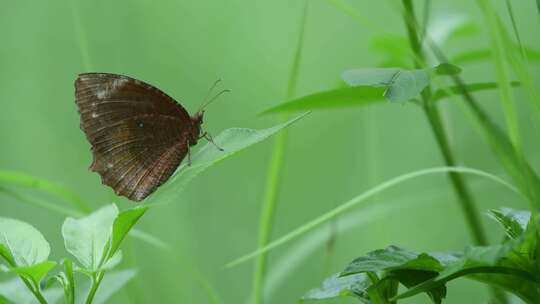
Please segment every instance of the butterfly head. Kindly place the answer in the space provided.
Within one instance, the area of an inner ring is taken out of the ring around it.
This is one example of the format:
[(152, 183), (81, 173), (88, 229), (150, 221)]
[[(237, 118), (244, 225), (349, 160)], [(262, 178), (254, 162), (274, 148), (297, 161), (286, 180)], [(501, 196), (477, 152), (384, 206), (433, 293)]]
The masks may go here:
[(203, 123), (204, 110), (203, 110), (196, 112), (191, 118), (191, 130), (189, 140), (189, 144), (194, 146), (197, 142), (202, 136), (203, 132), (201, 126)]

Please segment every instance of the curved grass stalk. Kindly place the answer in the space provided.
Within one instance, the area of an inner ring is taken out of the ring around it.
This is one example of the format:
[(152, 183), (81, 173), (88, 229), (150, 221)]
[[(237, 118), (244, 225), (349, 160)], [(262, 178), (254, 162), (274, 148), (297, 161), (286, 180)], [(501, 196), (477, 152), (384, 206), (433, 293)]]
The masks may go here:
[(522, 196), (522, 193), (512, 185), (500, 178), (487, 172), (471, 168), (463, 167), (435, 167), (416, 171), (399, 176), (382, 183), (368, 190), (346, 202), (283, 236), (265, 246), (232, 261), (223, 267), (230, 268), (245, 262), (282, 245), (331, 220), (355, 207), (370, 198), (388, 189), (410, 180), (429, 175), (455, 173), (474, 175), (491, 180)]

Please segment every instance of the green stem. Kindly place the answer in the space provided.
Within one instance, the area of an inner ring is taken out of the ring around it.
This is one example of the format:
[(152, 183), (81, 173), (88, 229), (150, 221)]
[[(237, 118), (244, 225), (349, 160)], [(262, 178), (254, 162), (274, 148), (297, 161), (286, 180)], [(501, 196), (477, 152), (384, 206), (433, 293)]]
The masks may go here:
[(90, 304), (92, 303), (96, 293), (102, 280), (104, 276), (104, 272), (100, 272), (96, 275), (93, 275), (92, 280), (92, 285), (86, 300), (85, 302), (86, 304)]
[[(487, 240), (480, 221), (480, 214), (467, 186), (461, 176), (453, 172), (449, 172), (449, 177), (460, 204), (475, 243), (478, 245), (487, 245)], [(431, 88), (428, 86), (422, 93), (422, 100), (424, 112), (430, 124), (436, 140), (443, 157), (446, 165), (451, 167), (456, 165), (455, 158), (451, 150), (447, 133), (443, 125), (440, 113), (436, 105), (431, 102)], [(422, 49), (422, 45), (418, 36), (417, 25), (412, 0), (403, 0), (405, 11), (405, 20), (410, 43), (416, 58), (415, 62), (418, 69), (425, 67), (425, 58)]]
[(47, 300), (44, 297), (41, 292), (39, 288), (39, 286), (33, 286), (33, 284), (28, 280), (22, 277), (20, 277), (21, 279), (27, 287), (29, 289), (39, 302), (41, 304), (48, 304)]
[[(271, 157), (269, 169), (267, 177), (266, 188), (260, 222), (258, 247), (260, 248), (265, 246), (269, 241), (272, 226), (274, 218), (276, 204), (280, 178), (283, 164), (283, 158), (285, 151), (287, 132), (288, 131), (284, 130), (276, 135)], [(254, 294), (254, 303), (263, 303), (263, 295), (264, 279), (266, 271), (267, 256), (265, 253), (264, 255), (260, 255), (256, 263), (256, 267), (254, 277), (253, 296)]]
[[(258, 248), (264, 248), (269, 242), (275, 214), (275, 210), (277, 203), (277, 198), (281, 173), (283, 166), (283, 162), (288, 131), (283, 129), (276, 137), (273, 148), (267, 177), (259, 230)], [(307, 1), (305, 5), (300, 25), (300, 32), (291, 70), (287, 91), (287, 99), (293, 98), (296, 87), (303, 46), (303, 39), (305, 28), (305, 23), (307, 12)], [(258, 256), (253, 281), (253, 303), (258, 304), (263, 303), (265, 273), (266, 275), (267, 254), (265, 253)]]

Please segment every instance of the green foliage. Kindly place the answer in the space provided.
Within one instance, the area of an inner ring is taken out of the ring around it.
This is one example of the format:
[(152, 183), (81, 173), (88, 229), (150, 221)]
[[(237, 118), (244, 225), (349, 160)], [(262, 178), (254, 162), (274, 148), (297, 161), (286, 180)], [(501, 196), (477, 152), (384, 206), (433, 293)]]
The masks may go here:
[[(467, 248), (461, 252), (437, 253), (419, 253), (392, 246), (385, 249), (373, 251), (352, 261), (339, 276), (334, 276), (326, 280), (321, 288), (310, 291), (305, 295), (304, 299), (318, 300), (349, 296), (360, 297), (363, 301), (376, 303), (384, 290), (380, 290), (375, 300), (367, 291), (371, 288), (377, 289), (386, 288), (378, 282), (385, 281), (398, 282), (409, 289), (396, 296), (387, 297), (382, 300), (390, 302), (426, 292), (434, 303), (441, 303), (446, 295), (446, 283), (457, 278), (466, 277), (505, 289), (528, 303), (538, 303), (540, 299), (540, 291), (537, 286), (540, 282), (540, 266), (536, 255), (540, 246), (539, 224), (528, 212), (504, 208), (500, 210), (492, 210), (491, 214), (506, 232), (510, 232), (514, 236), (497, 245)], [(371, 279), (375, 276), (376, 280)]]
[(220, 151), (214, 144), (209, 143), (196, 152), (192, 157), (191, 165), (185, 163), (179, 167), (175, 173), (166, 184), (159, 188), (156, 192), (150, 199), (152, 202), (157, 201), (161, 204), (171, 202), (180, 192), (186, 185), (190, 181), (199, 174), (211, 166), (218, 163), (247, 148), (268, 138), (307, 115), (306, 112), (286, 122), (267, 129), (258, 130), (242, 128), (233, 128), (224, 131), (214, 138), (215, 144), (224, 150)]
[(14, 219), (4, 218), (0, 218), (0, 255), (13, 267), (26, 267), (31, 266), (45, 262), (49, 256), (50, 250), (49, 244), (38, 230), (29, 224)]
[(337, 298), (351, 296), (359, 298), (363, 303), (369, 303), (369, 298), (366, 291), (371, 284), (371, 282), (365, 273), (342, 277), (339, 273), (334, 275), (323, 282), (321, 287), (311, 290), (305, 294), (301, 299), (305, 301), (312, 300), (324, 300)]
[[(71, 304), (76, 303), (76, 294), (77, 285), (74, 279), (74, 270), (87, 274), (91, 278), (89, 291), (77, 293), (86, 295), (86, 303), (104, 303), (113, 294), (134, 277), (136, 271), (130, 270), (111, 273), (109, 278), (104, 276), (105, 272), (111, 270), (121, 263), (122, 256), (119, 248), (122, 241), (131, 229), (147, 210), (147, 207), (138, 207), (119, 212), (115, 205), (108, 205), (87, 216), (77, 219), (67, 217), (62, 228), (62, 233), (67, 251), (73, 255), (79, 262), (79, 266), (74, 267), (70, 259), (62, 260), (64, 270), (46, 280), (47, 275), (56, 267), (57, 263), (47, 260), (50, 252), (49, 245), (40, 232), (30, 225), (20, 221), (6, 218), (0, 218), (0, 254), (8, 264), (7, 270), (18, 275), (21, 279), (0, 283), (0, 295), (7, 301), (15, 303), (32, 303), (37, 299), (39, 303), (53, 303), (62, 296), (62, 289), (49, 287), (55, 281), (62, 285), (65, 302)], [(98, 287), (102, 281), (109, 282), (108, 286), (98, 293)], [(43, 290), (44, 281), (47, 288)]]
[(118, 215), (118, 208), (114, 205), (108, 205), (100, 209), (85, 217), (79, 219), (67, 218), (62, 227), (62, 233), (65, 243), (66, 250), (78, 260), (82, 268), (90, 273), (94, 273), (99, 271), (101, 266), (105, 263), (108, 257), (107, 252), (110, 247), (112, 228), (114, 222)]
[[(490, 210), (488, 215), (501, 226), (506, 238), (499, 245), (470, 246), (460, 252), (420, 252), (392, 246), (361, 256), (303, 297), (304, 302), (349, 297), (366, 304), (390, 304), (425, 292), (434, 303), (444, 302), (450, 280), (469, 278), (512, 293), (529, 303), (539, 303), (540, 231), (537, 213), (540, 209), (540, 188), (534, 138), (540, 122), (540, 96), (535, 72), (540, 60), (537, 40), (525, 41), (538, 31), (538, 20), (530, 21), (531, 13), (540, 15), (540, 0), (506, 2), (508, 10), (490, 0), (464, 1), (460, 4), (448, 3), (443, 11), (435, 9), (434, 1), (366, 1), (328, 0), (313, 11), (318, 15), (306, 24), (306, 56), (296, 55), (286, 101), (262, 113), (280, 113), (361, 107), (389, 102), (409, 102), (427, 115), (448, 167), (415, 171), (370, 188), (379, 179), (411, 166), (424, 167), (424, 163), (394, 162), (383, 158), (399, 156), (399, 146), (386, 139), (400, 132), (394, 125), (408, 126), (402, 142), (416, 149), (409, 160), (425, 152), (425, 163), (439, 162), (439, 155), (424, 150), (431, 145), (414, 139), (424, 126), (410, 123), (410, 106), (405, 109), (402, 123), (395, 104), (385, 104), (393, 110), (367, 107), (347, 126), (340, 110), (334, 120), (317, 121), (294, 140), (296, 151), (283, 151), (286, 135), (279, 136), (273, 164), (281, 164), (281, 159), (292, 159), (283, 174), (274, 174), (267, 192), (274, 202), (260, 208), (280, 216), (277, 229), (270, 229), (273, 216), (264, 216), (259, 225), (264, 228), (258, 250), (239, 259), (237, 263), (259, 256), (255, 285), (256, 302), (273, 303), (297, 294), (301, 279), (290, 280), (283, 276), (278, 300), (269, 301), (262, 296), (267, 290), (264, 253), (316, 228), (329, 228), (318, 235), (334, 242), (344, 231), (338, 219), (363, 203), (408, 180), (425, 175), (449, 173), (453, 182), (458, 174), (469, 173), (502, 181), (490, 174), (453, 165), (482, 159), (482, 169), (499, 172), (476, 140), (460, 133), (466, 126), (454, 110), (457, 105), (469, 115), (519, 193), (528, 200), (532, 211), (505, 209)], [(210, 115), (212, 129), (230, 118), (245, 119), (247, 111), (259, 111), (260, 101), (280, 98), (286, 80), (280, 75), (291, 59), (287, 48), (293, 48), (290, 19), (296, 24), (294, 6), (272, 12), (279, 3), (259, 4), (232, 3), (229, 10), (216, 1), (218, 14), (209, 18), (198, 18), (210, 8), (205, 3), (165, 3), (157, 9), (144, 3), (110, 3), (106, 15), (98, 2), (75, 0), (66, 5), (35, 2), (33, 11), (16, 4), (7, 5), (0, 21), (4, 30), (2, 54), (11, 59), (2, 64), (0, 131), (2, 142), (1, 166), (72, 180), (78, 191), (99, 192), (96, 175), (80, 180), (90, 156), (76, 124), (71, 77), (82, 70), (107, 70), (141, 76), (179, 91), (175, 95), (188, 102), (218, 72), (235, 91), (234, 102)], [(69, 217), (61, 230), (71, 260), (49, 261), (50, 245), (32, 225), (0, 217), (0, 268), (10, 279), (0, 283), (0, 303), (58, 303), (63, 292), (65, 303), (105, 303), (138, 273), (133, 269), (114, 271), (124, 260), (154, 270), (159, 255), (119, 250), (126, 235), (132, 235), (165, 252), (180, 265), (180, 254), (190, 243), (166, 243), (149, 234), (132, 229), (148, 208), (133, 208), (121, 212), (112, 204), (84, 217), (93, 209), (74, 192), (42, 178), (0, 169), (0, 195)], [(178, 228), (197, 239), (196, 260), (204, 261), (206, 269), (212, 269), (216, 252), (227, 258), (253, 239), (253, 223), (243, 223), (240, 233), (230, 226), (231, 237), (214, 230), (241, 213), (253, 218), (259, 196), (253, 184), (246, 184), (250, 208), (244, 208), (247, 202), (227, 202), (223, 191), (239, 181), (235, 167), (230, 178), (192, 192), (196, 198), (207, 188), (222, 201), (217, 217), (212, 216), (215, 205), (192, 204), (186, 212), (168, 212), (154, 228), (175, 234)], [(228, 129), (215, 138), (223, 153), (210, 144), (193, 151), (192, 166), (182, 165), (169, 182), (148, 199), (146, 207), (174, 202), (192, 178), (208, 168), (287, 127), (298, 118), (266, 130)], [(306, 209), (331, 208), (318, 192), (340, 199), (350, 190), (345, 180), (368, 189), (270, 243), (271, 233), (296, 224), (296, 215), (305, 216)], [(169, 281), (204, 281), (203, 276), (184, 267), (171, 267), (158, 279), (143, 277), (131, 292), (161, 288)], [(401, 221), (380, 220), (366, 233), (357, 250), (365, 252), (370, 243), (394, 237), (383, 234), (385, 228), (401, 227)], [(323, 188), (312, 187), (311, 167), (299, 166), (298, 157), (308, 164), (330, 164)], [(483, 190), (484, 184), (462, 183), (487, 204), (499, 204), (496, 191)], [(235, 288), (236, 278), (221, 282), (221, 290), (232, 297), (243, 296), (247, 288)], [(287, 218), (281, 218), (277, 205), (277, 185), (287, 180), (293, 183), (283, 188)], [(344, 85), (333, 86), (340, 70), (357, 66), (369, 68), (343, 72)], [(452, 99), (451, 111), (438, 114), (438, 101)], [(424, 187), (416, 185), (404, 194), (413, 201)], [(453, 15), (455, 4), (481, 7)], [(174, 287), (164, 298), (185, 302)], [(325, 268), (333, 266), (334, 252), (327, 248)], [(454, 292), (455, 301), (476, 302), (467, 298), (470, 294)], [(500, 93), (484, 100), (475, 94), (491, 90)], [(187, 285), (178, 285), (190, 299), (194, 294)], [(407, 234), (417, 242), (425, 240), (421, 234)], [(203, 282), (214, 303), (221, 302)], [(146, 301), (137, 294), (129, 294), (129, 300)], [(312, 139), (317, 139), (314, 146), (298, 146)], [(279, 22), (271, 22), (272, 16), (284, 13)], [(35, 194), (38, 190), (50, 195), (52, 200)], [(355, 29), (344, 16), (362, 25)], [(193, 227), (209, 227), (209, 231), (188, 230)], [(296, 83), (310, 91), (295, 91)], [(312, 188), (302, 193), (302, 181)], [(497, 112), (497, 101), (502, 101), (502, 112)], [(339, 250), (352, 245), (338, 242)], [(395, 212), (394, 204), (381, 206)], [(44, 19), (48, 31), (39, 30)], [(297, 72), (306, 65), (306, 76)], [(349, 173), (342, 181), (336, 174)], [(445, 201), (449, 198), (438, 195), (435, 199)], [(77, 43), (81, 54), (72, 51)], [(310, 255), (304, 247), (301, 257)]]
[(432, 76), (447, 75), (453, 75), (461, 73), (461, 69), (455, 66), (445, 63), (429, 69), (408, 70), (396, 68), (382, 68), (360, 69), (348, 70), (342, 73), (343, 80), (350, 86), (355, 87), (359, 86), (376, 87), (380, 87), (385, 89), (384, 94), (385, 98), (392, 102), (405, 102), (413, 99), (419, 95), (429, 84)]

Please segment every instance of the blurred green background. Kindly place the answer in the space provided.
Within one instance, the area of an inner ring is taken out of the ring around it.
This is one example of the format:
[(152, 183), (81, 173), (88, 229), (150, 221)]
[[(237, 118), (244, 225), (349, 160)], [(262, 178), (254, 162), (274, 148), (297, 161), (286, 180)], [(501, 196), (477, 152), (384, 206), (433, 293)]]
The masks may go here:
[[(114, 201), (123, 209), (134, 203), (116, 197), (110, 189), (102, 185), (98, 175), (87, 170), (91, 160), (90, 148), (80, 128), (74, 100), (74, 81), (78, 73), (93, 71), (125, 74), (152, 83), (180, 101), (190, 112), (196, 109), (212, 83), (218, 78), (233, 92), (208, 108), (204, 128), (214, 135), (230, 127), (265, 128), (280, 121), (276, 116), (256, 116), (262, 111), (285, 100), (287, 85), (298, 37), (304, 1), (248, 1), (244, 0), (170, 1), (77, 1), (2, 1), (0, 15), (0, 168), (22, 172), (57, 182), (77, 192), (95, 208)], [(226, 303), (247, 303), (252, 287), (253, 261), (228, 270), (222, 265), (256, 248), (259, 217), (272, 142), (272, 138), (218, 165), (193, 180), (176, 203), (152, 209), (137, 227), (174, 247), (173, 256), (156, 247), (131, 237), (124, 246), (124, 267), (136, 267), (140, 274), (110, 303), (208, 303), (207, 297), (187, 265), (198, 268)], [(384, 180), (413, 170), (442, 165), (440, 154), (422, 111), (414, 105), (381, 104), (376, 106), (315, 112), (289, 128), (273, 238), (284, 234)], [(339, 271), (354, 258), (369, 251), (394, 244), (417, 250), (459, 250), (472, 242), (447, 178), (442, 175), (408, 182), (384, 193), (330, 225), (270, 253), (265, 303), (295, 303), (305, 291), (319, 285), (326, 276)], [(387, 33), (406, 37), (398, 1), (345, 1), (361, 15), (355, 20), (325, 0), (311, 0), (309, 5), (296, 97), (337, 86), (343, 69), (376, 66), (384, 60), (371, 46), (373, 39)], [(456, 104), (449, 100), (441, 105), (459, 163), (506, 177), (483, 140)], [(25, 220), (40, 229), (52, 245), (53, 259), (65, 256), (60, 231), (64, 216), (23, 202), (0, 191), (0, 216)], [(481, 32), (475, 37), (444, 45), (447, 54), (489, 45), (480, 12), (473, 0), (432, 1), (432, 18), (435, 26), (457, 17), (473, 22)], [(524, 201), (500, 186), (477, 178), (467, 178), (482, 211), (502, 206), (526, 208)], [(533, 1), (513, 1), (524, 44), (537, 49), (540, 20)], [(448, 303), (487, 303), (487, 290), (476, 282), (461, 280), (449, 284)], [(526, 108), (520, 109), (526, 152), (532, 164), (538, 166), (538, 130), (532, 127)], [(463, 66), (466, 80), (495, 81), (493, 65), (489, 63)], [(502, 121), (497, 91), (477, 95), (494, 119)], [(485, 215), (483, 221), (493, 243), (499, 241), (503, 234)], [(47, 199), (45, 194), (16, 188), (32, 198)], [(403, 303), (429, 303), (425, 295), (408, 299)], [(334, 249), (328, 250), (326, 244), (331, 233), (337, 231)], [(496, 1), (504, 21), (509, 22), (502, 1)], [(344, 300), (331, 303), (353, 303)]]

